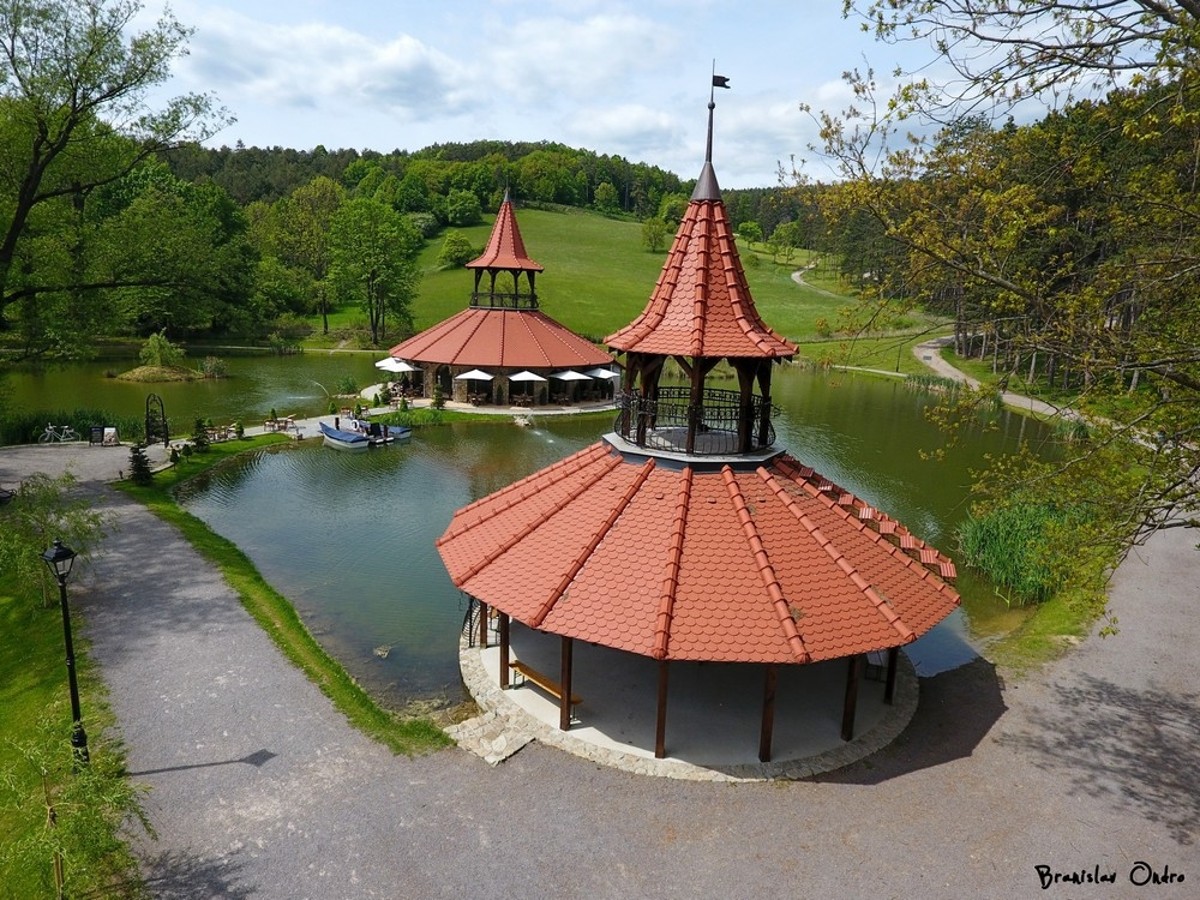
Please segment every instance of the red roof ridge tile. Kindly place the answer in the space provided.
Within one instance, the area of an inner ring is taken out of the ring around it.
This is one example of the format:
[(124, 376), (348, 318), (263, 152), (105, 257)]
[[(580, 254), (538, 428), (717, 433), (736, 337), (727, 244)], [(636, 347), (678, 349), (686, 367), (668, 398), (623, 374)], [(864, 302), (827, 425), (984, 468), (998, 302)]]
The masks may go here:
[[(547, 597), (528, 625), (533, 628), (539, 628), (547, 615), (569, 587), (571, 583), (636, 495), (657, 464), (653, 457), (647, 459), (619, 501), (613, 506), (605, 520), (595, 531), (585, 548), (581, 551), (553, 591)], [(584, 494), (612, 469), (604, 469), (586, 488), (580, 490), (579, 495)], [(564, 503), (550, 515), (541, 520), (540, 524), (569, 505)], [(614, 457), (614, 466), (620, 462)]]
[(528, 257), (515, 216), (511, 202), (506, 195), (498, 210), (487, 245), (480, 256), (466, 264), (466, 268), (502, 269), (524, 271), (545, 271), (540, 264)]
[(690, 466), (683, 468), (669, 546), (667, 568), (662, 585), (654, 635), (653, 658), (661, 660), (666, 658), (669, 646), (671, 624), (678, 585), (684, 537), (686, 533), (688, 513), (690, 506), (694, 470)]
[[(916, 639), (916, 633), (901, 620), (888, 601), (871, 585), (866, 581), (846, 556), (827, 539), (816, 525), (801, 509), (774, 476), (764, 466), (757, 469), (758, 475), (784, 505), (845, 574), (855, 586), (898, 633), (906, 643)], [(847, 515), (846, 520), (858, 524)], [(824, 495), (817, 494), (824, 500)]]
[[(776, 461), (776, 465), (790, 477), (794, 478), (809, 494), (860, 531), (867, 531), (876, 534), (861, 519), (856, 512), (851, 512), (829, 496), (829, 490), (812, 483), (817, 480), (834, 488), (838, 487), (808, 467), (799, 465), (796, 461), (782, 455)], [(877, 544), (907, 567), (919, 569), (920, 578), (925, 579), (934, 574), (932, 566), (938, 566), (938, 591), (954, 594), (956, 605), (962, 600), (955, 590), (941, 578), (945, 572), (957, 573), (952, 561), (938, 550), (938, 561), (927, 566), (903, 551), (900, 547), (886, 540), (876, 540)], [(889, 524), (898, 532), (909, 534), (905, 526), (883, 513), (876, 511), (877, 520), (881, 524)]]
[[(596, 457), (612, 454), (607, 444), (597, 443), (552, 464), (495, 492), (462, 507), (456, 514), (447, 530), (436, 540), (435, 545), (440, 546), (472, 529), (493, 516), (473, 519), (467, 514), (483, 506), (496, 509), (492, 515), (513, 506), (570, 476), (594, 462)], [(620, 462), (620, 458), (613, 455), (613, 466)], [(537, 488), (527, 492), (526, 487), (531, 487), (535, 481)]]
[[(569, 502), (558, 506), (546, 515), (532, 519), (525, 527), (511, 535), (507, 540), (500, 543), (489, 553), (484, 556), (473, 566), (467, 569), (461, 576), (462, 584), (467, 582), (510, 549), (519, 544), (548, 521), (569, 507)], [(613, 457), (605, 467), (601, 467), (597, 473), (593, 474), (589, 483), (575, 494), (581, 497), (602, 478), (620, 464), (619, 457)], [(510, 508), (514, 504), (504, 504), (495, 512), (498, 514)]]
[(756, 525), (747, 507), (735, 474), (730, 466), (726, 465), (721, 470), (729, 496), (754, 556), (762, 582), (774, 606), (785, 638), (798, 662), (807, 664), (811, 659), (811, 655), (805, 646), (768, 555), (764, 547)]

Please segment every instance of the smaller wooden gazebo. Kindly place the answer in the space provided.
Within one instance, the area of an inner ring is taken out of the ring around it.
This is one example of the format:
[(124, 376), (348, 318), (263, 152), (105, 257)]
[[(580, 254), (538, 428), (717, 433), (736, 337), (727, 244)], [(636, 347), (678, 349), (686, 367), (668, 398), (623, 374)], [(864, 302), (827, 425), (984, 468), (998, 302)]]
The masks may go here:
[[(571, 727), (572, 642), (580, 640), (650, 657), (658, 662), (655, 756), (665, 756), (669, 667), (673, 661), (716, 661), (762, 666), (764, 682), (758, 758), (770, 760), (778, 666), (848, 660), (842, 731), (845, 741), (853, 736), (858, 687), (867, 654), (886, 653), (889, 701), (895, 684), (898, 649), (933, 627), (958, 606), (953, 563), (873, 505), (834, 484), (775, 446), (770, 389), (772, 366), (793, 356), (796, 347), (768, 327), (755, 310), (711, 163), (713, 105), (709, 102), (709, 154), (650, 301), (638, 319), (606, 340), (627, 355), (627, 374), (614, 432), (588, 448), (458, 511), (437, 544), (454, 584), (483, 606), (499, 613), (500, 686), (508, 686), (510, 621), (561, 637), (560, 728)], [(737, 373), (738, 390), (708, 388), (705, 377), (723, 360)], [(687, 376), (684, 386), (664, 385), (661, 378), (666, 360), (673, 359)], [(482, 643), (486, 644), (486, 614), (480, 616)]]

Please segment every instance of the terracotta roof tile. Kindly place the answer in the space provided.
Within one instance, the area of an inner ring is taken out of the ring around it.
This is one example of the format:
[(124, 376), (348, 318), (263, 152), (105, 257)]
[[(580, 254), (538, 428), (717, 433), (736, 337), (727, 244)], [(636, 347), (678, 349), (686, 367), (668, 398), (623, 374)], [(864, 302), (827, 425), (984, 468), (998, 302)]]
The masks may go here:
[(668, 355), (728, 357), (790, 358), (797, 348), (772, 330), (759, 318), (740, 262), (723, 202), (719, 199), (705, 200), (691, 200), (648, 304), (636, 320), (605, 340), (610, 346), (623, 351)]
[(586, 339), (575, 334), (539, 310), (471, 307), (390, 348), (391, 356), (412, 362), (444, 364), (453, 366), (525, 369), (607, 366), (613, 358)]
[(626, 458), (603, 441), (459, 511), (437, 544), (455, 585), (525, 622), (556, 633), (664, 659), (787, 662), (827, 659), (899, 645), (928, 630), (958, 605), (958, 595), (942, 579), (953, 563), (925, 545), (930, 568), (887, 542), (861, 519), (864, 501), (838, 502), (848, 494), (784, 454), (757, 468), (726, 467), (720, 471), (662, 466), (641, 457)]
[(487, 246), (479, 257), (466, 264), (467, 268), (497, 269), (509, 271), (544, 271), (543, 267), (528, 257), (513, 210), (507, 193), (497, 213)]

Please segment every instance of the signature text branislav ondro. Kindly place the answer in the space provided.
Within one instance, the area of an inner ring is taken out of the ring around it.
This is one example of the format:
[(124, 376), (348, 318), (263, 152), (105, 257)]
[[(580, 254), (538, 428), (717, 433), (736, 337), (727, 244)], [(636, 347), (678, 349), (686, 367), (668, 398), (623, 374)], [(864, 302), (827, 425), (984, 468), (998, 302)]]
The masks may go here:
[[(1098, 864), (1091, 867), (1066, 871), (1055, 870), (1049, 865), (1039, 864), (1034, 867), (1042, 890), (1046, 890), (1056, 885), (1092, 885), (1115, 884), (1118, 879), (1118, 871), (1114, 869), (1102, 869)], [(1132, 864), (1127, 873), (1128, 883), (1138, 887), (1153, 885), (1180, 884), (1185, 881), (1185, 873), (1172, 871), (1169, 865), (1157, 867), (1147, 862), (1139, 860)]]

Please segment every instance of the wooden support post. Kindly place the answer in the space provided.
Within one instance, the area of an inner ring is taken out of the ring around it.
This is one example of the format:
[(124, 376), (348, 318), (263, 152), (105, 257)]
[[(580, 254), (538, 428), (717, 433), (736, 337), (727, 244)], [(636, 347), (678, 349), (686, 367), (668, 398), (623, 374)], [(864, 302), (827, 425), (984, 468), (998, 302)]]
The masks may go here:
[(655, 758), (661, 759), (665, 757), (665, 743), (666, 715), (668, 688), (668, 671), (669, 663), (664, 659), (659, 661), (658, 680), (655, 749)]
[(859, 654), (849, 657), (841, 736), (844, 741), (853, 740), (857, 699), (862, 667), (863, 656)]
[(777, 684), (777, 669), (775, 665), (767, 664), (765, 672), (763, 707), (760, 737), (759, 758), (761, 762), (769, 762), (771, 758)]
[(569, 730), (571, 721), (572, 671), (573, 638), (563, 636), (561, 640), (561, 656), (560, 679), (562, 694), (560, 698), (560, 715), (559, 728), (564, 731)]
[(898, 664), (899, 647), (891, 647), (888, 653), (884, 701), (891, 706), (894, 702), (894, 698)]
[(477, 600), (479, 607), (480, 614), (478, 628), (478, 639), (481, 650), (488, 648), (488, 605), (481, 600)]
[(507, 613), (499, 613), (499, 639), (500, 643), (499, 676), (499, 684), (502, 689), (508, 688), (510, 683), (510, 619)]

